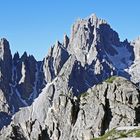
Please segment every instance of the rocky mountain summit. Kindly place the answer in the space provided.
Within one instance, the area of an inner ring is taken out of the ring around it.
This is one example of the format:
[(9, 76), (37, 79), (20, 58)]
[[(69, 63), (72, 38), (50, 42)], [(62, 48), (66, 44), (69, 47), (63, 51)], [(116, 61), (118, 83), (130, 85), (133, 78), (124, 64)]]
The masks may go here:
[(130, 43), (127, 39), (124, 42), (120, 41), (118, 33), (112, 29), (108, 23), (104, 20), (97, 18), (95, 14), (85, 19), (77, 20), (72, 27), (72, 32), (70, 38), (65, 34), (62, 44), (58, 41), (50, 49), (47, 56), (43, 60), (39, 62), (31, 55), (27, 55), (26, 51), (21, 57), (17, 53), (12, 57), (8, 41), (5, 39), (1, 39), (0, 44), (0, 130), (0, 139), (5, 140), (69, 140), (89, 140), (93, 138), (98, 137), (119, 126), (136, 126), (140, 124), (140, 93), (139, 89), (140, 77), (140, 38), (139, 38)]

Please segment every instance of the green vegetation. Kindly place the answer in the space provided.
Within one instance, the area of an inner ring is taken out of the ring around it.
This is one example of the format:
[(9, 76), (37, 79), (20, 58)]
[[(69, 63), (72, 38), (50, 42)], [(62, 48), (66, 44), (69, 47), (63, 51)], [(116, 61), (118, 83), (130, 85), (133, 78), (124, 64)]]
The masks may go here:
[(120, 134), (120, 138), (124, 138), (128, 136), (127, 135), (125, 132), (121, 132)]
[(79, 96), (81, 97), (85, 97), (89, 95), (89, 93), (87, 92), (83, 93)]
[(91, 139), (94, 140), (116, 140), (120, 138), (133, 137), (140, 137), (140, 130), (135, 129), (133, 130), (125, 130), (119, 131), (115, 129), (112, 130), (108, 132), (104, 135), (98, 138)]
[(115, 133), (115, 129), (112, 129), (112, 130), (108, 132), (104, 135), (98, 138), (94, 138), (93, 140), (106, 140)]
[(116, 78), (116, 76), (113, 76), (111, 77), (106, 80), (104, 81), (108, 83), (113, 83), (113, 82)]
[(135, 134), (136, 137), (140, 137), (140, 130), (137, 130)]

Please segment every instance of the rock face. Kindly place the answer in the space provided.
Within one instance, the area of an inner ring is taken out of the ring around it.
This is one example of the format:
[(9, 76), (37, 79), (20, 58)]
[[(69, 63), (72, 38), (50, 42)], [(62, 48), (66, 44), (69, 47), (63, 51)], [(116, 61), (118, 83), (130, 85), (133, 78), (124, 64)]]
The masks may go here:
[[(127, 80), (123, 78), (119, 77), (115, 77), (111, 82), (109, 79), (102, 83), (90, 89), (85, 93), (78, 97), (74, 97), (70, 94), (64, 93), (62, 89), (60, 89), (58, 95), (54, 95), (54, 92), (58, 93), (57, 92), (60, 79), (57, 78), (51, 83), (43, 89), (43, 91), (31, 106), (20, 110), (17, 114), (13, 116), (12, 120), (13, 120), (11, 124), (6, 128), (1, 131), (1, 139), (8, 138), (10, 139), (12, 136), (16, 137), (16, 135), (20, 135), (26, 139), (36, 139), (44, 135), (45, 132), (49, 139), (58, 140), (63, 140), (67, 139), (72, 140), (83, 140), (81, 139), (88, 140), (94, 138), (92, 137), (97, 137), (103, 134), (107, 131), (118, 126), (128, 126), (137, 125), (140, 123), (139, 114), (140, 109), (139, 106), (140, 101), (139, 100), (140, 93), (137, 91), (136, 86)], [(13, 128), (18, 134), (13, 134)], [(53, 98), (53, 103), (51, 102)]]
[(65, 62), (66, 62), (69, 56), (68, 51), (67, 53), (66, 49), (68, 42), (68, 38), (66, 37), (64, 38), (64, 42), (63, 46), (60, 42), (56, 42), (56, 44), (51, 48), (49, 53), (47, 57), (44, 60), (43, 70), (44, 72), (46, 84), (48, 82), (50, 82), (57, 76)]
[(136, 89), (136, 88), (133, 84), (122, 78), (118, 77), (119, 78), (114, 79), (113, 83), (109, 83), (105, 82), (103, 84), (95, 86), (95, 87), (90, 89), (85, 93), (81, 96), (79, 110), (76, 122), (72, 130), (71, 139), (76, 139), (80, 140), (83, 139), (88, 140), (103, 134), (106, 132), (104, 131), (110, 130), (118, 126), (129, 126), (134, 125), (134, 124), (139, 122), (136, 118), (137, 113), (136, 111), (138, 107), (139, 101), (139, 93)]
[(25, 53), (20, 57), (18, 53), (15, 54), (13, 58), (12, 57), (9, 45), (9, 42), (5, 39), (1, 39), (0, 44), (0, 98), (0, 106), (1, 110), (0, 115), (0, 128), (9, 123), (13, 114), (18, 111), (20, 107), (29, 106), (38, 95), (40, 91), (39, 91), (42, 85), (43, 87), (43, 77), (41, 80), (39, 77), (41, 74), (40, 62), (37, 62), (33, 56), (27, 56), (27, 53)]
[[(10, 94), (10, 88), (9, 84), (10, 84), (12, 80), (11, 76), (12, 78), (12, 57), (11, 52), (9, 48), (9, 42), (5, 39), (4, 38), (0, 40), (0, 128), (5, 124), (9, 123), (10, 120), (9, 119), (8, 113), (10, 112), (10, 106), (12, 105), (8, 104), (8, 103), (10, 99), (9, 100)], [(6, 118), (8, 119), (5, 119)]]
[(32, 139), (55, 140), (88, 140), (102, 135), (113, 128), (120, 126), (128, 126), (139, 125), (140, 121), (140, 109), (139, 105), (140, 101), (139, 83), (140, 79), (140, 64), (139, 57), (140, 43), (139, 39), (129, 43), (127, 40), (121, 42), (116, 31), (114, 31), (106, 21), (98, 18), (93, 14), (89, 18), (76, 21), (72, 28), (71, 38), (64, 34), (64, 39), (62, 43), (58, 41), (50, 49), (48, 54), (43, 61), (38, 62), (32, 55), (27, 55), (26, 51), (20, 58), (18, 52), (12, 58), (8, 42), (5, 38), (0, 41), (0, 129), (0, 139), (19, 139), (28, 140)]
[(139, 77), (140, 71), (140, 58), (139, 60), (140, 56), (140, 37), (137, 38), (137, 39), (132, 42), (131, 43), (133, 47), (135, 57), (133, 58), (135, 58), (132, 65), (127, 69), (127, 71), (131, 76), (131, 81), (133, 81), (133, 82), (138, 84), (139, 86), (140, 81)]

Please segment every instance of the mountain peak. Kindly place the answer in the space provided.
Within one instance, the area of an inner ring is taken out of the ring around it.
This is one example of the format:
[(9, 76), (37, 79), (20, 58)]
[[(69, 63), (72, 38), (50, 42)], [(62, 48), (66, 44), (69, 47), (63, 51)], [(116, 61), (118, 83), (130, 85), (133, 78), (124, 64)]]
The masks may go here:
[(69, 37), (65, 34), (64, 33), (63, 44), (64, 48), (67, 48), (69, 43)]
[(3, 45), (4, 49), (6, 47), (8, 49), (10, 49), (9, 43), (5, 38), (1, 38), (0, 41), (0, 46), (2, 47)]
[(55, 46), (60, 46), (62, 44), (57, 40), (55, 44)]
[(27, 52), (25, 51), (21, 57), (22, 59), (26, 59), (28, 56)]
[(89, 20), (94, 26), (99, 27), (100, 24), (108, 24), (106, 20), (100, 18), (99, 19), (95, 13), (93, 14), (91, 14), (88, 18)]
[(94, 13), (90, 15), (89, 18), (91, 18), (95, 20), (99, 19), (98, 18), (96, 14)]
[(1, 37), (0, 42), (4, 42), (2, 43), (7, 42), (8, 42), (6, 38), (2, 38)]
[(11, 54), (9, 42), (4, 38), (3, 37), (0, 41), (0, 57), (3, 61), (6, 57), (6, 60), (8, 56), (9, 57), (11, 58)]
[[(117, 34), (105, 20), (99, 18), (94, 14), (92, 14), (92, 15), (85, 19), (81, 20), (79, 20), (73, 25), (72, 30), (69, 47), (68, 48), (71, 52), (73, 55), (74, 53), (78, 60), (82, 62), (82, 65), (86, 64), (89, 59), (90, 59), (92, 62), (94, 57), (91, 57), (94, 56), (99, 52), (99, 53), (105, 51), (110, 54), (112, 51), (112, 54), (115, 54), (115, 50), (112, 46), (112, 45), (116, 46), (120, 46), (120, 42), (118, 34)], [(97, 48), (97, 43), (98, 45), (100, 41), (100, 46), (99, 44)], [(100, 51), (99, 49), (100, 47)], [(94, 49), (94, 53), (93, 51)], [(91, 56), (89, 55), (93, 55)]]

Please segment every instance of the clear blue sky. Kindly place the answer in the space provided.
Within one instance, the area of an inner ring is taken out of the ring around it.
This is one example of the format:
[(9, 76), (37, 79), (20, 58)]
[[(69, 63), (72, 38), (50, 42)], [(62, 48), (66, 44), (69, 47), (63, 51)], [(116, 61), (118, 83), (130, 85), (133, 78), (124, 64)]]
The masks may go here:
[(107, 20), (109, 24), (111, 24), (112, 28), (119, 32), (121, 40), (127, 38), (130, 40), (136, 39), (135, 38), (140, 35), (140, 0), (0, 0), (0, 38), (4, 37), (8, 39), (10, 43), (12, 52), (13, 53), (17, 51), (21, 54), (26, 50), (29, 54), (33, 54), (39, 60), (43, 59), (43, 58), (47, 53), (50, 46), (55, 43), (56, 39), (62, 41), (64, 32), (70, 35), (71, 26), (77, 18), (83, 18), (88, 16), (94, 12), (99, 17)]

